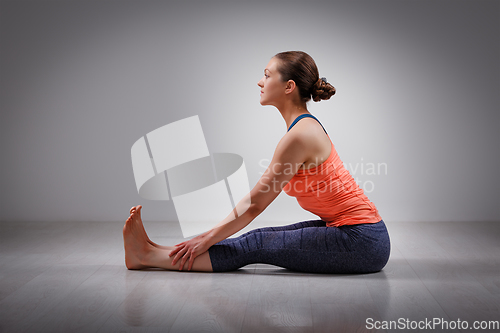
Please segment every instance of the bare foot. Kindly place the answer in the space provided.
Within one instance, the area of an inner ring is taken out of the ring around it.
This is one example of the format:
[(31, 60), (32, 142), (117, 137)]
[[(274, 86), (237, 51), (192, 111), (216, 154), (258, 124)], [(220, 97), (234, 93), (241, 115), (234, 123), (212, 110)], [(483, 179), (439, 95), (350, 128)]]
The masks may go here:
[(143, 227), (139, 214), (142, 206), (138, 205), (136, 210), (134, 210), (126, 221), (123, 231), (125, 254), (125, 261), (127, 269), (142, 269), (150, 267), (144, 264), (148, 255), (153, 250), (153, 245), (148, 242), (148, 238)]
[(139, 206), (132, 207), (130, 210), (131, 217), (134, 212), (138, 215), (138, 225), (142, 231), (142, 232), (147, 240), (148, 243), (155, 247), (159, 248), (172, 250), (175, 247), (171, 246), (163, 246), (156, 243), (150, 240), (146, 232), (143, 224), (141, 215), (142, 209), (142, 205), (137, 205)]
[(151, 245), (155, 245), (155, 243), (150, 240), (145, 230), (142, 220), (141, 216), (142, 206), (140, 205), (133, 207), (130, 210), (130, 215), (132, 218), (132, 214), (135, 212), (138, 217), (138, 225), (142, 230), (142, 232), (145, 236), (147, 240)]

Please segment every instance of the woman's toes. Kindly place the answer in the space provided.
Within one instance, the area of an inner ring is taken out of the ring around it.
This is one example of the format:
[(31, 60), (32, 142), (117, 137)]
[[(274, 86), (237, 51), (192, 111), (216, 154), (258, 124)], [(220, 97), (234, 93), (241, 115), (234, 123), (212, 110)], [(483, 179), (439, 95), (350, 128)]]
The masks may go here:
[(130, 210), (130, 214), (131, 214), (135, 211), (137, 211), (139, 207), (143, 208), (142, 207), (141, 205), (139, 205), (132, 207)]

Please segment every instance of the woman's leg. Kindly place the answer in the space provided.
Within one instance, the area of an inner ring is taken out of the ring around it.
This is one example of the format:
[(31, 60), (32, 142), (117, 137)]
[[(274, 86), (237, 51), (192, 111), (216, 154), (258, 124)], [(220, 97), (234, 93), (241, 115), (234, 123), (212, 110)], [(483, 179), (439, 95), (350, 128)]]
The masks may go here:
[[(165, 246), (159, 245), (149, 239), (142, 223), (141, 215), (142, 205), (130, 208), (130, 216), (127, 220), (123, 230), (125, 253), (125, 262), (128, 269), (162, 268), (170, 270), (179, 270), (180, 264), (180, 260), (174, 265), (171, 264), (173, 258), (168, 255), (174, 248), (173, 246)], [(324, 226), (325, 222), (318, 220), (310, 220), (289, 225), (276, 227), (270, 227), (262, 228), (250, 231), (240, 237), (253, 233), (263, 231), (297, 230), (297, 229), (316, 226)], [(195, 258), (191, 271), (200, 271), (213, 272), (209, 253), (208, 251)], [(220, 244), (226, 242), (232, 243), (232, 239), (227, 239), (217, 243)], [(187, 267), (185, 263), (184, 272)]]
[[(303, 228), (314, 227), (322, 227), (326, 226), (326, 222), (319, 220), (308, 220), (304, 221), (295, 223), (289, 225), (272, 227), (265, 227), (252, 230), (239, 236), (238, 238), (246, 237), (257, 232), (274, 232), (288, 230), (295, 230)], [(232, 243), (236, 238), (229, 238), (219, 242), (218, 244)]]
[(294, 226), (305, 226), (301, 228), (272, 227), (253, 230), (236, 238), (227, 239), (212, 246), (209, 251), (213, 272), (231, 271), (252, 263), (266, 263), (298, 271), (320, 273), (365, 273), (378, 271), (382, 269), (388, 260), (390, 249), (389, 237), (383, 221), (373, 224), (364, 224), (351, 226), (333, 227), (322, 226), (319, 221), (305, 221)]
[[(127, 269), (161, 268), (171, 270), (179, 270), (180, 264), (180, 260), (174, 265), (170, 264), (173, 258), (168, 255), (174, 247), (166, 246), (161, 246), (151, 241), (146, 234), (141, 217), (141, 212), (142, 206), (132, 207), (130, 216), (127, 220), (123, 229), (124, 244), (125, 250), (125, 261)], [(206, 252), (195, 258), (191, 271), (200, 271), (211, 272), (212, 268), (210, 258), (208, 252)], [(187, 271), (187, 266), (185, 263), (183, 271)]]
[[(325, 273), (363, 273), (379, 271), (384, 267), (389, 257), (390, 249), (390, 242), (386, 227), (383, 221), (373, 224), (364, 224), (351, 226), (333, 227), (326, 227), (324, 222), (320, 220), (311, 220), (278, 227), (269, 227), (252, 230), (236, 238), (228, 238), (214, 245), (206, 252), (196, 258), (193, 264), (192, 271), (231, 271), (252, 263), (266, 263), (298, 271)], [(179, 264), (171, 265), (172, 258), (168, 256), (173, 247), (157, 245), (149, 239), (144, 229), (140, 215), (142, 206), (138, 206), (135, 210), (131, 209), (131, 215), (127, 220), (123, 230), (126, 266), (130, 269), (140, 269), (156, 267), (171, 270), (179, 270)]]

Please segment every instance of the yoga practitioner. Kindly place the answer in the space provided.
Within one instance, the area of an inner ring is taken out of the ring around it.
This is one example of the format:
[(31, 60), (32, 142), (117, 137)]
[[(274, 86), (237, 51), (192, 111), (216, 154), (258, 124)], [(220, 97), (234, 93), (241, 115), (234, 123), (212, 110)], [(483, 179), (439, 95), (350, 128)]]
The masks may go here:
[[(290, 51), (276, 54), (269, 62), (258, 85), (261, 90), (260, 105), (273, 105), (281, 113), (288, 130), (278, 143), (270, 164), (255, 186), (237, 206), (243, 207), (245, 200), (250, 203), (249, 208), (236, 218), (235, 210), (211, 230), (174, 246), (161, 246), (151, 241), (146, 234), (141, 218), (142, 206), (132, 207), (123, 229), (126, 268), (131, 269), (158, 268), (173, 270), (216, 272), (232, 271), (249, 264), (258, 263), (270, 264), (296, 271), (316, 273), (368, 273), (380, 271), (388, 261), (390, 250), (390, 241), (386, 227), (374, 204), (370, 201), (343, 165), (328, 134), (317, 118), (308, 112), (306, 103), (312, 98), (316, 102), (329, 99), (335, 92), (335, 88), (324, 78), (320, 78), (315, 62), (308, 54), (300, 51)], [(238, 237), (227, 238), (251, 223), (282, 191), (295, 198), (301, 207), (321, 218), (278, 227), (269, 227), (252, 230)]]

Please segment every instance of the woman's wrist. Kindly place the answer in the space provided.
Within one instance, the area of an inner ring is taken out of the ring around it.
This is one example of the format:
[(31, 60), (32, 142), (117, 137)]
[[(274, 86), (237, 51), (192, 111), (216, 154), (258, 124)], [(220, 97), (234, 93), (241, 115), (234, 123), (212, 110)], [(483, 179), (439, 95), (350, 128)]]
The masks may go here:
[(232, 222), (216, 227), (212, 228), (211, 230), (207, 232), (207, 234), (204, 239), (209, 246), (211, 246), (225, 239), (236, 232), (237, 230), (232, 231), (231, 229), (230, 231), (231, 226), (233, 227), (235, 226), (230, 223), (235, 221), (230, 221)]
[(210, 229), (212, 230), (207, 231), (205, 235), (204, 236), (204, 242), (209, 246), (211, 246), (217, 243), (217, 242), (215, 239), (215, 234), (214, 229)]

